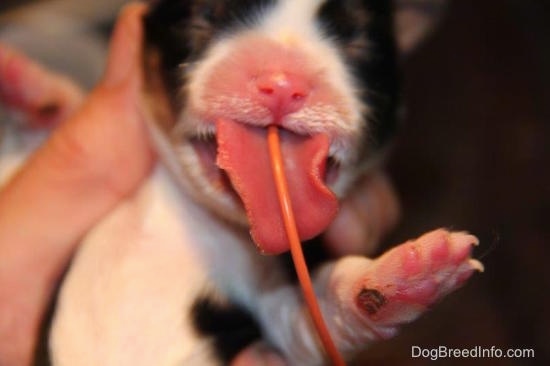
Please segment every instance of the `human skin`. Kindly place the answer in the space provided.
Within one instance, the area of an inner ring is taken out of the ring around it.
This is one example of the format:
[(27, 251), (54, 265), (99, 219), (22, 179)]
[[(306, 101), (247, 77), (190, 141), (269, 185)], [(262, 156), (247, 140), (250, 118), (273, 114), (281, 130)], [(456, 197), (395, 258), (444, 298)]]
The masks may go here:
[[(51, 136), (30, 158), (23, 168), (5, 185), (0, 193), (0, 332), (0, 364), (13, 365), (30, 365), (40, 324), (55, 285), (79, 241), (90, 227), (125, 197), (129, 195), (148, 174), (153, 164), (154, 158), (138, 101), (141, 90), (140, 49), (141, 30), (140, 18), (146, 8), (140, 5), (132, 5), (123, 10), (113, 36), (107, 69), (103, 79), (74, 113), (54, 130)], [(49, 76), (34, 69), (36, 78), (43, 80)], [(60, 89), (43, 87), (45, 93), (56, 93)], [(120, 143), (121, 130), (124, 136), (124, 143)], [(23, 109), (28, 106), (21, 102)]]
[[(44, 69), (5, 46), (0, 45), (0, 102), (23, 113), (33, 127), (58, 124), (48, 139), (28, 160), (0, 191), (0, 365), (24, 366), (31, 365), (40, 325), (56, 284), (79, 242), (89, 229), (122, 200), (132, 194), (149, 173), (155, 161), (155, 153), (148, 136), (144, 106), (142, 99), (143, 82), (141, 64), (143, 31), (140, 20), (147, 8), (140, 4), (131, 4), (122, 11), (113, 34), (106, 71), (102, 79), (87, 97), (66, 78)], [(337, 255), (365, 252), (396, 220), (398, 211), (392, 188), (382, 174), (374, 174), (342, 205), (340, 215), (327, 233), (327, 246)], [(280, 365), (284, 362), (266, 347), (256, 344), (241, 353), (233, 362), (233, 366)]]

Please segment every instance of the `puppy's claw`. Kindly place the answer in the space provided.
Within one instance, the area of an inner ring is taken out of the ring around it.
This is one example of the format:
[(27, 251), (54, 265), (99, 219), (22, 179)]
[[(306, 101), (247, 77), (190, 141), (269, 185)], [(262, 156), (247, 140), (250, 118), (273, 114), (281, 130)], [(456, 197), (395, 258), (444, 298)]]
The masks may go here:
[(485, 268), (483, 264), (479, 261), (475, 259), (469, 259), (468, 263), (469, 263), (472, 269), (479, 271), (477, 272), (483, 273), (485, 270)]

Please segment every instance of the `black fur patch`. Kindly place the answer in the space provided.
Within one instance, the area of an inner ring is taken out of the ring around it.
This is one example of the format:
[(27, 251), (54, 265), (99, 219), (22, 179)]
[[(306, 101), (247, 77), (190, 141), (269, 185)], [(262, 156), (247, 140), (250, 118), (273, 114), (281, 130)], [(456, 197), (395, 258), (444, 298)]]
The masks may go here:
[(395, 133), (397, 122), (396, 112), (399, 96), (400, 79), (397, 64), (397, 53), (394, 38), (393, 10), (392, 1), (368, 0), (327, 0), (319, 10), (318, 17), (320, 23), (328, 36), (333, 38), (341, 49), (346, 58), (347, 63), (358, 81), (361, 93), (360, 98), (369, 108), (367, 119), (369, 124), (367, 139), (359, 156), (363, 157), (386, 144)]
[[(309, 272), (313, 273), (318, 267), (332, 259), (331, 254), (327, 251), (325, 246), (322, 241), (322, 237), (319, 236), (307, 241), (302, 244), (302, 249)], [(282, 268), (285, 272), (289, 281), (297, 285), (298, 281), (297, 275), (292, 256), (290, 252), (286, 252), (277, 256)]]
[(59, 292), (59, 288), (55, 291), (55, 295), (52, 299), (49, 304), (43, 321), (40, 327), (38, 336), (37, 345), (34, 354), (34, 359), (33, 366), (51, 366), (49, 344), (49, 336), (51, 329), (56, 304), (57, 296)]
[(194, 326), (200, 336), (212, 338), (215, 351), (224, 364), (228, 364), (238, 353), (253, 342), (261, 339), (262, 334), (259, 326), (252, 316), (244, 309), (235, 305), (229, 304), (221, 304), (206, 295), (197, 299), (194, 304), (192, 309), (191, 316)]
[(186, 81), (181, 79), (180, 65), (192, 63), (200, 58), (211, 41), (219, 35), (230, 30), (253, 24), (255, 18), (275, 4), (277, 0), (204, 0), (196, 1), (174, 0), (157, 1), (145, 18), (146, 45), (159, 51), (162, 59), (163, 74), (166, 84), (174, 94), (178, 94), (179, 86)]
[(51, 358), (49, 346), (49, 338), (56, 309), (57, 303), (63, 280), (65, 279), (70, 267), (69, 263), (64, 269), (62, 275), (60, 276), (61, 280), (57, 283), (48, 304), (41, 324), (40, 325), (36, 348), (35, 349), (33, 357), (34, 357), (33, 366), (51, 366)]

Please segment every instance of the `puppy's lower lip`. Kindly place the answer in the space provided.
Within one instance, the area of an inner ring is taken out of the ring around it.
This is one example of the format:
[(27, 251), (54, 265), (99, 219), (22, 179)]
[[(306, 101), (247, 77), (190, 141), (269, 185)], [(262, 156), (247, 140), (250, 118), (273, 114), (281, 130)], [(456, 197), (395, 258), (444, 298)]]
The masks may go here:
[(325, 183), (327, 186), (331, 186), (335, 183), (338, 178), (340, 170), (340, 163), (333, 157), (329, 155), (327, 159), (324, 179)]
[(203, 136), (190, 139), (189, 141), (195, 153), (203, 175), (206, 180), (206, 184), (211, 185), (215, 190), (223, 193), (232, 198), (235, 203), (242, 206), (242, 204), (231, 183), (226, 173), (218, 167), (216, 163), (218, 146), (216, 140), (215, 135), (205, 137)]
[(217, 151), (217, 145), (216, 141), (214, 137), (207, 137), (205, 138), (202, 137), (198, 138), (193, 138), (190, 140), (191, 146), (192, 145), (200, 163), (204, 174), (211, 180), (217, 180), (219, 174), (220, 174), (219, 170), (215, 164), (216, 157)]

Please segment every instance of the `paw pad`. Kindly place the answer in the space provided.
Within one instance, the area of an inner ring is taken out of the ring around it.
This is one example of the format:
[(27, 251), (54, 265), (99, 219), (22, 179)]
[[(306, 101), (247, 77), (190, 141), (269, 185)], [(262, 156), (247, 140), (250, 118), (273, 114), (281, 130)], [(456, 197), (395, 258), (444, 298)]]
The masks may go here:
[(357, 302), (359, 307), (365, 310), (369, 315), (373, 315), (377, 313), (383, 306), (387, 304), (387, 300), (385, 296), (381, 292), (376, 289), (368, 288), (363, 288), (357, 297)]

